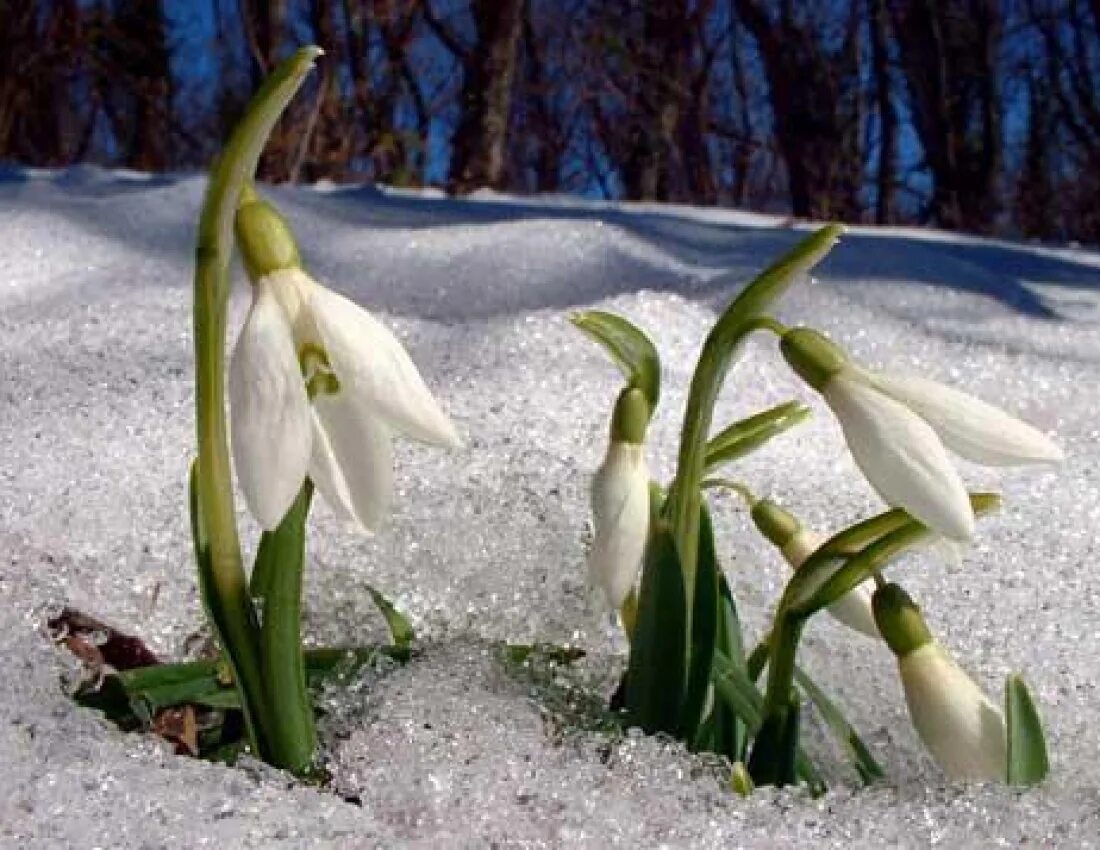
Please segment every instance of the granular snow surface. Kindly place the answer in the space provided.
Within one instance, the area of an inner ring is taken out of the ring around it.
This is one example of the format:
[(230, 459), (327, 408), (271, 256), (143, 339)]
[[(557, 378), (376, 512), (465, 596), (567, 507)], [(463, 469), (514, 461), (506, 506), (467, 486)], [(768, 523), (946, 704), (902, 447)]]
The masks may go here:
[[(403, 668), (368, 671), (327, 692), (321, 735), (334, 790), (313, 789), (252, 761), (234, 769), (180, 757), (154, 737), (122, 733), (66, 697), (78, 664), (43, 635), (50, 611), (67, 604), (142, 637), (165, 658), (187, 658), (203, 629), (187, 530), (184, 477), (194, 451), (190, 296), (193, 229), (205, 181), (79, 169), (63, 173), (5, 171), (0, 184), (0, 717), (0, 841), (6, 847), (264, 847), (1083, 847), (1100, 845), (1100, 586), (1095, 579), (1100, 521), (1100, 255), (903, 230), (855, 230), (780, 308), (783, 321), (811, 323), (834, 336), (867, 365), (941, 379), (1013, 411), (1056, 436), (1068, 456), (1061, 468), (993, 470), (961, 464), (968, 485), (1002, 490), (1005, 509), (986, 520), (960, 566), (920, 557), (893, 569), (924, 607), (936, 635), (998, 700), (1006, 672), (1023, 671), (1046, 716), (1053, 766), (1046, 785), (1028, 791), (947, 783), (924, 753), (907, 720), (892, 658), (886, 650), (827, 621), (810, 624), (803, 656), (868, 741), (889, 777), (864, 791), (816, 719), (809, 720), (812, 748), (826, 766), (831, 791), (816, 801), (800, 790), (762, 791), (744, 800), (724, 788), (725, 766), (664, 740), (595, 729), (577, 682), (606, 699), (625, 658), (625, 644), (585, 577), (588, 479), (600, 460), (619, 373), (566, 321), (570, 311), (595, 307), (621, 312), (651, 332), (663, 355), (666, 393), (651, 432), (651, 467), (663, 479), (672, 473), (687, 382), (703, 338), (718, 312), (753, 274), (799, 238), (801, 229), (772, 218), (725, 211), (489, 196), (466, 200), (366, 189), (272, 189), (298, 234), (308, 266), (320, 280), (374, 310), (399, 334), (467, 442), (456, 454), (400, 443), (393, 522), (374, 538), (355, 535), (321, 505), (310, 528), (305, 628), (311, 643), (364, 643), (385, 637), (366, 585), (377, 586), (412, 616), (424, 653)], [(730, 471), (825, 533), (882, 508), (857, 472), (826, 409), (787, 372), (770, 337), (750, 343), (720, 400), (716, 426), (794, 396), (814, 406), (815, 418)], [(713, 500), (721, 553), (751, 636), (759, 638), (786, 571), (731, 497)], [(568, 643), (588, 652), (572, 674), (550, 681), (503, 661), (499, 641)], [(248, 303), (248, 288), (239, 274), (233, 301), (234, 333)], [(255, 525), (241, 512), (246, 547), (255, 547)]]

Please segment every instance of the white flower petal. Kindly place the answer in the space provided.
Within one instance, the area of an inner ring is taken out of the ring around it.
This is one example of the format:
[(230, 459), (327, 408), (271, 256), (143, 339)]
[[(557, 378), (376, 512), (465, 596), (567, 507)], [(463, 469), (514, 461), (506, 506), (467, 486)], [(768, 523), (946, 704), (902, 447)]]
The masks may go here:
[(329, 439), (315, 411), (312, 416), (313, 434), (312, 454), (309, 464), (309, 475), (321, 495), (338, 519), (358, 525), (350, 495), (345, 479), (333, 452)]
[(612, 608), (618, 610), (634, 585), (641, 567), (647, 539), (650, 511), (648, 470), (644, 458), (644, 446), (622, 443), (611, 443), (604, 462), (594, 477), (591, 491), (594, 528), (594, 538), (588, 561), (590, 581), (603, 590)]
[(237, 477), (249, 509), (266, 531), (276, 528), (297, 496), (304, 480), (311, 450), (311, 430), (309, 404), (289, 326), (269, 286), (260, 281), (254, 292), (254, 299), (232, 355), (228, 383), (231, 412), (231, 442)]
[(994, 406), (955, 389), (922, 377), (873, 374), (868, 377), (876, 388), (908, 407), (932, 426), (948, 449), (974, 462), (989, 466), (1003, 466), (1061, 461), (1064, 456), (1062, 450), (1042, 432)]
[[(350, 513), (367, 530), (376, 531), (388, 517), (393, 495), (393, 459), (392, 436), (388, 426), (368, 413), (357, 400), (341, 392), (334, 395), (318, 394), (313, 402), (318, 421), (327, 438), (327, 452), (316, 454), (310, 472), (322, 494), (338, 512)], [(335, 461), (334, 465), (325, 466), (331, 460)]]
[(353, 395), (393, 429), (411, 438), (437, 445), (459, 447), (461, 442), (453, 425), (438, 405), (403, 346), (387, 328), (367, 312), (346, 298), (319, 285), (315, 285), (311, 294), (312, 315), (329, 357), (332, 367), (344, 390)]
[(848, 374), (839, 374), (831, 379), (822, 394), (840, 422), (852, 456), (868, 481), (888, 505), (902, 508), (931, 529), (948, 538), (966, 541), (973, 533), (974, 517), (967, 493), (942, 444), (930, 426), (904, 406)]
[(940, 645), (934, 642), (923, 645), (899, 660), (899, 670), (911, 718), (915, 728), (940, 767), (952, 778), (962, 780), (1005, 780), (1007, 764), (1007, 740), (1005, 722), (1001, 712)]
[(846, 626), (876, 640), (881, 637), (874, 618), (872, 600), (875, 587), (874, 579), (867, 579), (844, 596), (829, 606), (827, 610), (834, 618)]
[(299, 344), (312, 335), (312, 325), (308, 307), (311, 294), (318, 285), (304, 270), (298, 267), (291, 267), (273, 271), (261, 278), (262, 282), (269, 284), (285, 315)]

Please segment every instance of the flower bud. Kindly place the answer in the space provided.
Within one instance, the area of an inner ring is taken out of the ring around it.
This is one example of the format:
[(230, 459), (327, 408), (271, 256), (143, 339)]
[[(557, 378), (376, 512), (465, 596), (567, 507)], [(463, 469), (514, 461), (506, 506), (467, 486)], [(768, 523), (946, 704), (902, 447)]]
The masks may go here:
[(236, 215), (235, 224), (236, 237), (246, 270), (253, 281), (279, 270), (300, 267), (300, 258), (296, 242), (288, 223), (271, 203), (257, 198), (253, 192), (245, 195)]
[[(754, 504), (751, 510), (751, 517), (758, 530), (777, 548), (784, 550), (803, 529), (797, 518), (780, 506), (769, 499), (761, 499)], [(799, 564), (806, 558), (797, 559)], [(788, 557), (785, 550), (783, 556)]]
[(933, 639), (920, 613), (920, 609), (902, 587), (894, 583), (889, 583), (877, 589), (872, 599), (873, 612), (880, 634), (897, 657), (901, 658), (913, 651), (927, 644)]
[[(825, 541), (823, 537), (802, 525), (796, 517), (769, 499), (761, 499), (752, 506), (751, 517), (758, 530), (774, 545), (779, 549), (784, 558), (793, 569), (798, 570)], [(846, 626), (873, 638), (879, 637), (871, 609), (871, 601), (874, 581), (868, 579), (828, 606), (830, 615)]]
[(818, 331), (805, 327), (797, 327), (787, 331), (781, 338), (780, 349), (783, 356), (792, 369), (807, 383), (819, 392), (823, 390), (831, 378), (846, 367), (850, 363), (847, 354), (838, 346)]
[(633, 387), (626, 387), (620, 394), (616, 402), (611, 423), (611, 442), (616, 443), (626, 443), (637, 445), (644, 443), (650, 413), (647, 399), (641, 390)]
[(1005, 780), (1007, 765), (1007, 734), (1003, 715), (944, 648), (933, 639), (914, 601), (897, 584), (889, 584), (876, 591), (873, 602), (878, 628), (898, 659), (899, 672), (910, 716), (916, 730), (937, 763), (948, 776), (960, 780)]
[(592, 482), (591, 497), (594, 531), (593, 543), (588, 562), (590, 581), (603, 590), (611, 607), (619, 611), (628, 599), (640, 572), (649, 530), (650, 513), (649, 480), (644, 443), (649, 414), (648, 401), (639, 389), (628, 387), (619, 394), (612, 418), (610, 442), (606, 456)]

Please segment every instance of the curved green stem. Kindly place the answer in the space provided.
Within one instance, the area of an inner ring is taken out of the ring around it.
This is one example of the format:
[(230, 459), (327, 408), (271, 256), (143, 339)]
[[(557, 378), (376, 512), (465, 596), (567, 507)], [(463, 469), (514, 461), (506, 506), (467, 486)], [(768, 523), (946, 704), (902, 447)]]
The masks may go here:
[(266, 759), (271, 750), (270, 722), (266, 711), (256, 614), (248, 594), (237, 533), (225, 417), (224, 356), (234, 216), (243, 186), (252, 179), (261, 151), (275, 123), (321, 51), (313, 46), (299, 50), (285, 61), (268, 78), (249, 105), (226, 146), (212, 168), (199, 221), (194, 284), (194, 333), (196, 376), (196, 412), (198, 440), (197, 485), (199, 516), (209, 544), (204, 593), (218, 636), (231, 663), (239, 687), (252, 746), (260, 757)]
[(792, 616), (781, 609), (777, 613), (771, 636), (768, 642), (768, 672), (763, 714), (766, 716), (789, 703), (789, 697), (794, 677), (797, 651), (801, 636), (804, 620)]
[[(833, 246), (844, 229), (839, 225), (827, 225), (803, 240), (791, 251), (759, 275), (740, 293), (714, 325), (704, 343), (692, 380), (683, 422), (676, 477), (670, 488), (666, 514), (670, 519), (684, 574), (685, 599), (693, 599), (698, 554), (700, 486), (705, 470), (706, 447), (716, 401), (724, 379), (737, 351), (752, 332), (763, 329), (774, 331), (783, 326), (765, 314), (799, 276), (813, 267)], [(688, 621), (688, 635), (692, 631)]]

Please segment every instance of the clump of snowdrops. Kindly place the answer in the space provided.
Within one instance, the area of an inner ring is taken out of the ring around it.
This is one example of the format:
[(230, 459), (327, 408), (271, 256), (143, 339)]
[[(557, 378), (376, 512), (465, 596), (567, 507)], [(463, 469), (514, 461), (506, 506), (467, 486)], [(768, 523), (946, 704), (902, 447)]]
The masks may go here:
[[(576, 314), (574, 324), (608, 351), (627, 379), (612, 408), (609, 446), (590, 488), (595, 535), (589, 555), (590, 578), (603, 592), (629, 638), (629, 662), (617, 698), (630, 724), (674, 736), (695, 750), (717, 752), (731, 759), (735, 788), (806, 783), (815, 794), (824, 788), (819, 772), (799, 741), (804, 701), (814, 704), (867, 783), (883, 775), (881, 768), (840, 709), (798, 663), (799, 640), (810, 617), (827, 610), (873, 648), (894, 654), (913, 726), (940, 767), (953, 779), (1035, 783), (1046, 775), (1048, 764), (1040, 717), (1020, 675), (1007, 677), (1002, 706), (992, 701), (933, 636), (918, 606), (898, 582), (886, 580), (882, 572), (915, 547), (929, 546), (957, 557), (975, 534), (975, 518), (999, 506), (997, 494), (968, 493), (947, 451), (978, 463), (1001, 466), (1057, 462), (1062, 453), (1046, 435), (989, 404), (927, 379), (878, 373), (859, 365), (838, 344), (811, 327), (786, 327), (771, 314), (775, 303), (833, 249), (843, 231), (833, 224), (814, 232), (745, 287), (710, 329), (694, 371), (684, 415), (676, 472), (666, 485), (651, 480), (646, 461), (646, 433), (661, 397), (659, 352), (644, 332), (620, 316), (597, 311)], [(715, 401), (743, 341), (757, 331), (775, 337), (782, 358), (808, 388), (820, 394), (839, 423), (855, 463), (890, 510), (824, 537), (803, 525), (794, 514), (727, 474), (726, 467), (806, 419), (810, 409), (795, 399), (712, 432)], [(755, 525), (794, 570), (775, 606), (770, 630), (752, 647), (741, 625), (732, 588), (719, 562), (706, 494), (715, 489), (732, 490), (745, 500)]]

